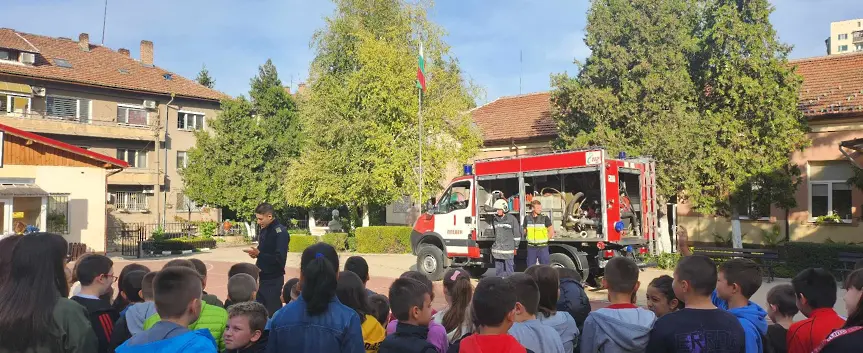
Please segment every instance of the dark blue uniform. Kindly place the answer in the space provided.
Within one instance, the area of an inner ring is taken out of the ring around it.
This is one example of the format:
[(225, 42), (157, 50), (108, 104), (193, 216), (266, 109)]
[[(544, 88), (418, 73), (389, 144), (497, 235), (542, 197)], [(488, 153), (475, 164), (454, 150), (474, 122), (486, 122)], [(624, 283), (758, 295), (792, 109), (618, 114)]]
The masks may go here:
[(287, 228), (275, 219), (271, 224), (260, 231), (259, 242), (257, 249), (260, 251), (256, 261), (256, 266), (260, 269), (259, 280), (259, 289), (257, 293), (256, 300), (265, 306), (269, 312), (270, 316), (282, 306), (281, 301), (281, 293), (284, 282), (285, 268), (290, 238)]

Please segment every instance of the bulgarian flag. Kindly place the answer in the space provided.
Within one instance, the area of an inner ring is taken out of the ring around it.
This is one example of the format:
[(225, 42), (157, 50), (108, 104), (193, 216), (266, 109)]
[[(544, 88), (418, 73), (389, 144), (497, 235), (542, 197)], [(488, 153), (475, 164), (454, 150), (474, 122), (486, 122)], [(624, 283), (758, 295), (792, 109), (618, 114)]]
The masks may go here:
[(417, 87), (422, 91), (426, 90), (426, 85), (424, 65), (424, 58), (422, 42), (420, 42), (419, 54), (418, 58), (417, 81)]

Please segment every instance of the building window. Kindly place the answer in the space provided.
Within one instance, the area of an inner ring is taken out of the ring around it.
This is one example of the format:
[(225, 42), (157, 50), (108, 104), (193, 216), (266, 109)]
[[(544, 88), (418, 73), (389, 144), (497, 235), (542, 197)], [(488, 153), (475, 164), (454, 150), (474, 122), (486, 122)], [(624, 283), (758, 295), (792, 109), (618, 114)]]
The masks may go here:
[(744, 185), (742, 189), (740, 201), (737, 207), (741, 219), (748, 219), (752, 220), (763, 219), (768, 219), (770, 215), (770, 211), (771, 201), (765, 189), (763, 191), (759, 183), (753, 183), (748, 185)]
[(51, 117), (60, 119), (76, 121), (84, 123), (90, 123), (91, 100), (85, 99), (56, 96), (47, 96), (46, 100), (47, 106), (47, 114)]
[(131, 168), (147, 168), (147, 155), (146, 151), (141, 150), (127, 149), (117, 149), (117, 158), (121, 160), (125, 161), (129, 164)]
[(846, 33), (842, 33), (844, 34), (839, 34), (837, 39), (840, 40), (847, 40), (848, 38), (848, 34)]
[(69, 195), (67, 194), (48, 195), (47, 206), (47, 231), (52, 233), (67, 234), (69, 231), (69, 209), (68, 205), (69, 201)]
[(139, 106), (118, 105), (117, 112), (117, 122), (123, 124), (133, 125), (140, 126), (148, 126), (148, 115), (146, 110)]
[(855, 51), (863, 51), (863, 44), (858, 43), (858, 44), (855, 45)]
[(177, 193), (177, 209), (176, 207), (177, 212), (201, 212), (201, 206), (197, 205), (194, 201), (189, 198), (183, 193)]
[(810, 162), (809, 169), (809, 191), (810, 197), (809, 202), (810, 220), (814, 221), (819, 216), (837, 215), (842, 219), (849, 222), (852, 218), (852, 188), (846, 181), (853, 176), (853, 166), (845, 161), (832, 161), (830, 162)]
[(187, 167), (188, 160), (187, 157), (187, 152), (185, 151), (178, 151), (177, 154), (177, 168), (183, 168)]
[(179, 111), (178, 114), (178, 129), (191, 131), (194, 130), (199, 130), (203, 129), (204, 125), (204, 113), (187, 112)]
[(31, 97), (9, 93), (0, 93), (0, 113), (9, 113), (22, 115), (30, 112), (31, 104)]
[(848, 45), (840, 45), (838, 48), (838, 52), (847, 52), (848, 50)]
[(0, 60), (5, 60), (9, 61), (13, 59), (10, 59), (13, 57), (11, 52), (7, 50), (0, 50)]
[(110, 202), (117, 210), (134, 211), (144, 211), (148, 210), (148, 195), (143, 192), (136, 192), (120, 191), (111, 193), (111, 198)]

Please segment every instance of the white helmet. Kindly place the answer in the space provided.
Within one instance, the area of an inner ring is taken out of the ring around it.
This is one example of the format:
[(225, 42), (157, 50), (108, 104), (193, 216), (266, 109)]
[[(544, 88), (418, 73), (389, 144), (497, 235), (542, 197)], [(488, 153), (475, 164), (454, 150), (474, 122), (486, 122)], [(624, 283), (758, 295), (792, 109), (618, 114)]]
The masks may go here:
[(506, 211), (508, 208), (508, 203), (506, 200), (502, 199), (499, 199), (494, 202), (493, 207), (496, 210), (502, 210)]

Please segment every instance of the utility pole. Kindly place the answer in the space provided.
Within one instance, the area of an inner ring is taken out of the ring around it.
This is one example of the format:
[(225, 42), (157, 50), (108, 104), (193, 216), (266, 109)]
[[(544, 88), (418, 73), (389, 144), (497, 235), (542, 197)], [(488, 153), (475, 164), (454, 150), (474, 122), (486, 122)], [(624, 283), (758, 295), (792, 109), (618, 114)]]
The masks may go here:
[(105, 0), (104, 8), (103, 21), (102, 36), (101, 45), (103, 45), (104, 47), (105, 41), (105, 32), (106, 26), (107, 10), (108, 0)]

